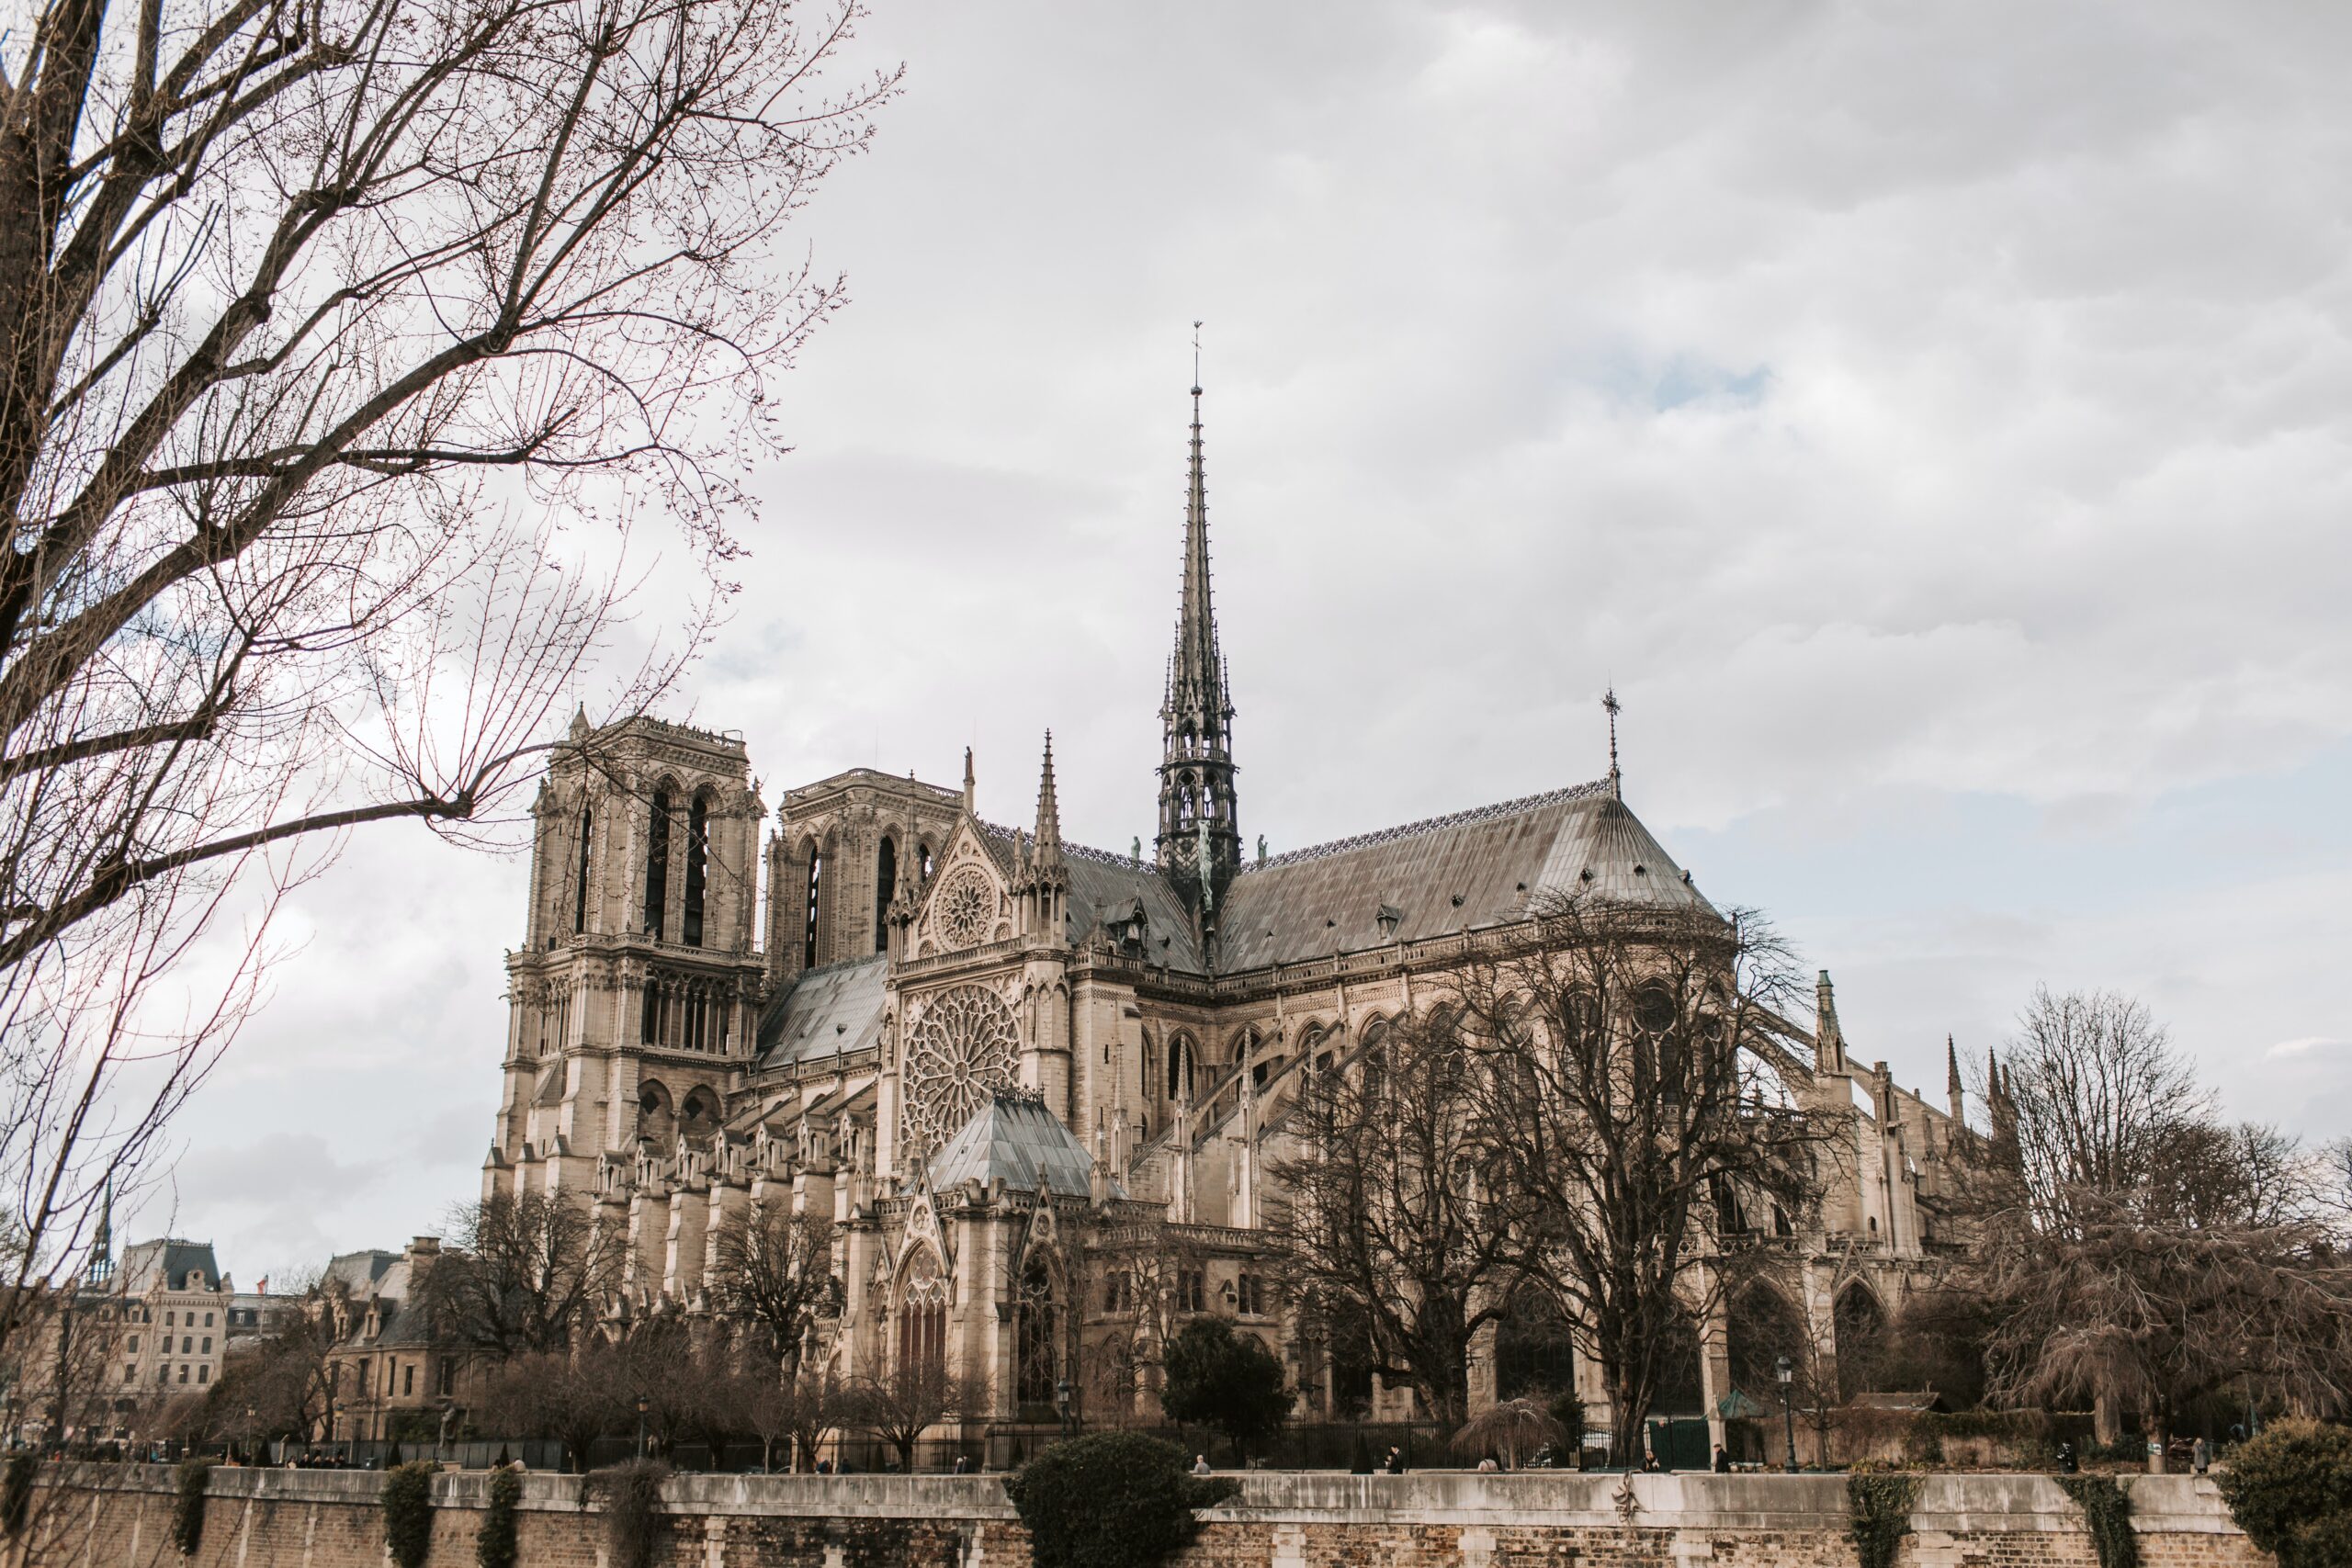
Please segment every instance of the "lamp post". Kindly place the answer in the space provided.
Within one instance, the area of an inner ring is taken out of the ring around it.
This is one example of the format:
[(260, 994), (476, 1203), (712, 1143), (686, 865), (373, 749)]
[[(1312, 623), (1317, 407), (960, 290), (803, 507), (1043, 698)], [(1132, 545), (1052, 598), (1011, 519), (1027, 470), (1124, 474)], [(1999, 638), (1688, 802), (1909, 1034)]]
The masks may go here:
[(647, 1417), (650, 1407), (650, 1402), (647, 1396), (640, 1393), (636, 1400), (636, 1411), (638, 1417), (636, 1457), (641, 1461), (646, 1457), (647, 1427)]
[(454, 1399), (445, 1395), (439, 1402), (439, 1421), (435, 1458), (436, 1463), (446, 1462), (449, 1427), (454, 1412)]
[(1795, 1474), (1799, 1468), (1793, 1439), (1793, 1423), (1792, 1395), (1792, 1366), (1789, 1358), (1784, 1355), (1776, 1359), (1775, 1376), (1780, 1386), (1783, 1405), (1786, 1445), (1786, 1471)]
[(1072, 1402), (1073, 1391), (1071, 1383), (1066, 1377), (1057, 1381), (1056, 1387), (1056, 1404), (1063, 1437), (1072, 1436), (1075, 1430), (1075, 1419)]
[(324, 1443), (331, 1446), (336, 1439), (337, 1418), (341, 1408), (339, 1400), (331, 1397), (327, 1408)]
[(244, 1409), (246, 1435), (246, 1461), (250, 1464), (258, 1462), (256, 1443), (257, 1410), (254, 1404), (248, 1404)]

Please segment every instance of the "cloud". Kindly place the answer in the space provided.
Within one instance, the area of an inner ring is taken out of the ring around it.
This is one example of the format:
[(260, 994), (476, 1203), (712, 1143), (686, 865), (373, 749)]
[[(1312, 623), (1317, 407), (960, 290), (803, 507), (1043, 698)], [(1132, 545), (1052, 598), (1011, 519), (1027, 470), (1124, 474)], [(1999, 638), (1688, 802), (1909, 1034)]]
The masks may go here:
[(2274, 1059), (2306, 1056), (2346, 1049), (2352, 1043), (2345, 1040), (2320, 1036), (2308, 1036), (2280, 1042), (2268, 1047), (2263, 1054), (2266, 1058)]
[[(1630, 798), (1714, 897), (1770, 908), (1840, 980), (1846, 1021), (1909, 1081), (1939, 1082), (1947, 1030), (1974, 1052), (1999, 1039), (2034, 980), (2140, 988), (2244, 1110), (2316, 1128), (2352, 1112), (2343, 1052), (2252, 1044), (2352, 1037), (2335, 972), (2352, 902), (2352, 267), (2338, 214), (2352, 172), (2352, 107), (2340, 89), (2352, 13), (2323, 6), (1958, 7), (1202, 5), (1172, 11), (889, 0), (863, 28), (862, 49), (910, 64), (908, 95), (807, 214), (818, 264), (848, 270), (854, 303), (810, 345), (775, 405), (796, 454), (767, 472), (735, 617), (690, 687), (696, 719), (745, 731), (768, 793), (858, 763), (955, 782), (964, 745), (978, 747), (983, 810), (1023, 820), (1050, 724), (1071, 835), (1114, 847), (1150, 829), (1159, 685), (1174, 599), (1193, 320), (1202, 319), (1216, 592), (1237, 693), (1245, 827), (1281, 849), (1585, 779), (1605, 768), (1600, 691), (1619, 690)], [(387, 831), (298, 900), (311, 941), (202, 1107), (205, 1137), (332, 1125), (341, 1165), (312, 1190), (339, 1246), (399, 1240), (472, 1190), (493, 1113), (504, 1021), (500, 953), (521, 930), (526, 868)]]

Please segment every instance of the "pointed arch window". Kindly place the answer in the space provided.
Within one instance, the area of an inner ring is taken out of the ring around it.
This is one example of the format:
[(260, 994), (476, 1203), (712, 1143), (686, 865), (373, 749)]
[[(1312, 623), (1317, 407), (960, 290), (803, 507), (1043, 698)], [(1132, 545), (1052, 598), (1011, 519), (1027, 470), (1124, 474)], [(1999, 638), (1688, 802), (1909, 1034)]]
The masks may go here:
[(645, 874), (646, 897), (644, 927), (647, 934), (658, 940), (663, 936), (666, 908), (671, 805), (667, 789), (657, 789), (651, 798)]
[(876, 952), (886, 952), (888, 943), (888, 916), (897, 879), (897, 848), (892, 836), (885, 835), (880, 841), (876, 857), (874, 940)]
[(706, 891), (707, 873), (709, 798), (707, 794), (697, 794), (689, 809), (684, 906), (681, 936), (686, 946), (702, 946), (705, 934)]
[(593, 828), (593, 809), (583, 804), (582, 811), (576, 874), (574, 923), (574, 933), (584, 933), (589, 886), (589, 866)]
[(820, 900), (822, 885), (824, 857), (821, 849), (812, 843), (809, 848), (804, 926), (803, 968), (815, 968), (818, 960)]

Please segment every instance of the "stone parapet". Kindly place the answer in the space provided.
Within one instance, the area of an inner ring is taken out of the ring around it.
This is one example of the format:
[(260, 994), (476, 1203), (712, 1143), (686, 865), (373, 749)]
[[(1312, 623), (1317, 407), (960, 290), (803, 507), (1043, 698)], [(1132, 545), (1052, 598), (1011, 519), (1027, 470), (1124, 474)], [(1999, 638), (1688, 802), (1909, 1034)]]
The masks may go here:
[[(1831, 1476), (1419, 1472), (1397, 1475), (1247, 1473), (1234, 1500), (1204, 1514), (1202, 1534), (1179, 1568), (1246, 1562), (1272, 1568), (1331, 1568), (1374, 1562), (1406, 1568), (1558, 1562), (1594, 1564), (1751, 1562), (1784, 1568), (1853, 1568), (1845, 1479)], [(755, 1568), (841, 1561), (1026, 1567), (1029, 1544), (997, 1476), (786, 1476), (679, 1474), (667, 1484), (665, 1568)], [(212, 1471), (204, 1543), (193, 1568), (381, 1568), (381, 1472), (222, 1468)], [(2046, 1475), (1923, 1475), (1900, 1568), (2089, 1568), (2097, 1562), (2079, 1507)], [(147, 1564), (173, 1559), (166, 1542), (176, 1474), (167, 1466), (93, 1466), (50, 1470), (30, 1527), (0, 1563)], [(2238, 1532), (2207, 1477), (2127, 1477), (2143, 1561), (2154, 1568), (2263, 1568), (2269, 1562)], [(601, 1554), (602, 1520), (575, 1475), (526, 1474), (518, 1525), (525, 1562), (594, 1568)], [(432, 1565), (470, 1563), (490, 1477), (481, 1472), (435, 1477)]]

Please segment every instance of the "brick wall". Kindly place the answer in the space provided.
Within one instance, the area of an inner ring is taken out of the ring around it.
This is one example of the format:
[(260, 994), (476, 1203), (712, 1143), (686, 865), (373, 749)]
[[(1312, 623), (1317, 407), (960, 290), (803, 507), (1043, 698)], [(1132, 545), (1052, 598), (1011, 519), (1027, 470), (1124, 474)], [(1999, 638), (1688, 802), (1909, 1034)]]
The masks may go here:
[[(1434, 1472), (1403, 1476), (1252, 1475), (1234, 1503), (1213, 1511), (1179, 1568), (1854, 1568), (1839, 1477), (1482, 1475)], [(661, 1568), (1028, 1568), (1027, 1541), (995, 1478), (684, 1476), (672, 1481)], [(202, 1547), (191, 1568), (384, 1568), (379, 1473), (221, 1469), (214, 1471)], [(2047, 1477), (1962, 1474), (1923, 1478), (1901, 1568), (2098, 1568), (2080, 1514)], [(96, 1467), (51, 1475), (23, 1533), (0, 1557), (0, 1568), (179, 1568), (171, 1537), (174, 1472), (156, 1467)], [(2190, 1476), (2130, 1480), (2144, 1568), (2266, 1568), (2269, 1561), (2237, 1533), (2211, 1483)], [(582, 1506), (578, 1478), (537, 1473), (527, 1477), (517, 1540), (526, 1568), (603, 1568), (601, 1516)], [(436, 1481), (432, 1568), (470, 1568), (487, 1476), (448, 1473)]]

